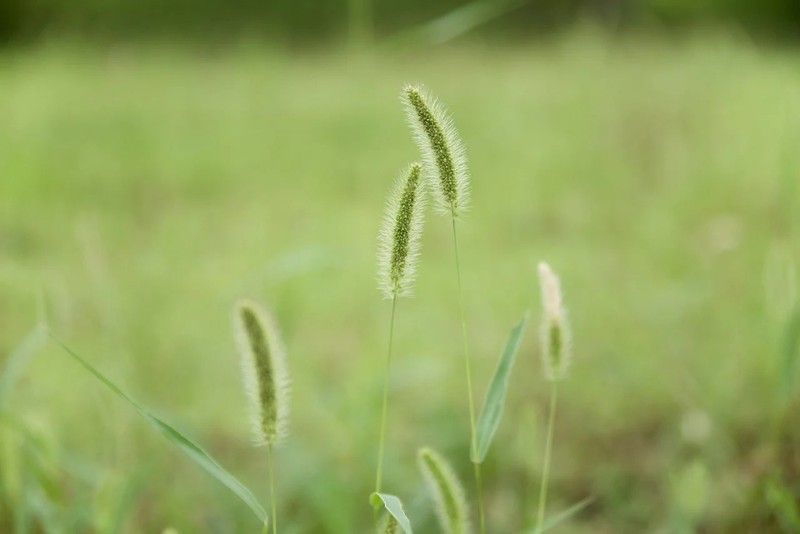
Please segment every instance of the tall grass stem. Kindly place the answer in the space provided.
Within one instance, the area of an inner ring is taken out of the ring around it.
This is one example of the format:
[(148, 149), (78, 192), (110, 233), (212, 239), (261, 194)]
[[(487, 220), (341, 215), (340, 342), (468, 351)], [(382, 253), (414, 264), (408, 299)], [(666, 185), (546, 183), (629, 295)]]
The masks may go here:
[(387, 353), (383, 393), (382, 410), (379, 441), (378, 455), (376, 473), (376, 478), (375, 493), (380, 493), (381, 489), (383, 470), (383, 464), (385, 440), (388, 406), (388, 396), (392, 351), (394, 326), (396, 309), (397, 297), (392, 298), (392, 307), (390, 323), (388, 348)]
[(536, 532), (540, 531), (543, 526), (548, 487), (548, 482), (551, 458), (552, 445), (557, 402), (557, 381), (553, 381), (552, 384), (548, 422), (548, 426), (545, 450), (543, 469), (540, 487), (538, 509), (536, 525)]
[[(466, 375), (470, 423), (470, 457), (471, 461), (475, 458), (475, 454), (477, 449), (476, 436), (476, 423), (470, 361), (465, 317), (463, 301), (463, 296), (456, 226), (456, 218), (451, 218), (455, 256), (459, 304), (462, 332), (464, 360)], [(479, 462), (473, 461), (476, 491), (479, 515), (479, 528), (481, 534), (485, 534), (485, 525), (482, 488), (481, 468)]]

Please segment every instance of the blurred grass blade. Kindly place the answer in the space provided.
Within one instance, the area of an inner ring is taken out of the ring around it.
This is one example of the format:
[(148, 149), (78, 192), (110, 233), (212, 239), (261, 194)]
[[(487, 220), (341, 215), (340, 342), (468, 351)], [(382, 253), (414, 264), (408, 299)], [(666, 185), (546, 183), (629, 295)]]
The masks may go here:
[(0, 371), (0, 409), (4, 406), (11, 391), (22, 371), (37, 351), (42, 349), (47, 344), (47, 331), (43, 324), (38, 324), (28, 333), (14, 350), (10, 354), (6, 360), (4, 365)]
[(443, 44), (487, 23), (492, 20), (512, 11), (527, 3), (527, 0), (478, 0), (471, 3), (460, 6), (440, 17), (428, 22), (404, 31), (390, 39), (389, 44), (398, 45), (412, 45)]
[(253, 512), (264, 525), (267, 520), (267, 514), (250, 490), (220, 465), (206, 452), (199, 446), (171, 426), (154, 415), (124, 392), (89, 363), (58, 339), (54, 334), (50, 333), (50, 337), (88, 371), (104, 384), (118, 396), (128, 402), (140, 415), (198, 465), (237, 495)]
[(567, 509), (545, 520), (541, 527), (532, 530), (527, 534), (541, 534), (553, 528), (564, 521), (575, 515), (594, 501), (594, 497), (589, 497), (579, 502)]
[(410, 522), (404, 511), (402, 503), (400, 499), (393, 495), (381, 493), (373, 493), (370, 498), (371, 505), (376, 508), (382, 504), (390, 515), (395, 518), (404, 533), (408, 534), (412, 534), (412, 530)]
[(785, 400), (791, 396), (798, 369), (798, 358), (800, 358), (800, 302), (795, 307), (787, 323), (784, 338), (784, 349), (782, 373), (782, 388)]
[(476, 450), (472, 453), (472, 461), (479, 464), (485, 459), (495, 434), (499, 426), (503, 411), (511, 371), (517, 354), (528, 317), (527, 312), (519, 323), (512, 328), (510, 332), (485, 398), (484, 403), (477, 424)]

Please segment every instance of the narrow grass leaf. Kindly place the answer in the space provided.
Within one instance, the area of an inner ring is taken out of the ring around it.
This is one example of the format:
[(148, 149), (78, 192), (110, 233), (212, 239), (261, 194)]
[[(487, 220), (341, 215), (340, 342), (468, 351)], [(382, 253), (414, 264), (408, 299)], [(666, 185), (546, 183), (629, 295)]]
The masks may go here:
[(787, 323), (785, 331), (783, 349), (782, 383), (782, 387), (784, 398), (788, 399), (791, 395), (796, 377), (798, 365), (798, 359), (800, 359), (800, 302), (795, 308)]
[(87, 361), (76, 353), (51, 333), (50, 337), (80, 364), (119, 397), (131, 405), (142, 417), (199, 466), (229, 489), (245, 503), (262, 523), (267, 522), (267, 514), (250, 490), (225, 469), (202, 448), (168, 424), (151, 413), (143, 406), (128, 395)]
[(589, 497), (582, 500), (565, 510), (548, 518), (539, 528), (536, 528), (528, 532), (528, 534), (541, 534), (551, 529), (575, 515), (581, 511), (594, 501), (594, 497)]
[(382, 493), (373, 493), (370, 498), (371, 504), (377, 508), (382, 504), (388, 513), (392, 516), (405, 534), (412, 534), (412, 528), (409, 520), (405, 513), (401, 500), (394, 495)]
[(493, 377), (490, 383), (477, 424), (476, 450), (472, 452), (472, 462), (479, 463), (484, 461), (501, 420), (510, 376), (528, 318), (528, 313), (511, 329)]
[(20, 375), (35, 353), (43, 348), (47, 342), (47, 331), (43, 324), (39, 324), (32, 329), (22, 340), (16, 348), (12, 350), (0, 372), (0, 408), (4, 407), (7, 401), (9, 395)]

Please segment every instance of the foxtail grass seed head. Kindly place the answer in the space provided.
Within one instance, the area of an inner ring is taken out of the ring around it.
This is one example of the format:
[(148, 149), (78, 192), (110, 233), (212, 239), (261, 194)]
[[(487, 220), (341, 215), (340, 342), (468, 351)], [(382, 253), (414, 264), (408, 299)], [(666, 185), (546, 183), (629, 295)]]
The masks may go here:
[(401, 98), (404, 103), (408, 121), (415, 141), (421, 153), (425, 175), (434, 193), (436, 208), (442, 213), (457, 219), (468, 208), (470, 193), (468, 165), (465, 150), (453, 122), (444, 106), (420, 85), (408, 85), (403, 88)]
[(433, 449), (425, 447), (418, 451), (418, 464), (434, 500), (436, 512), (442, 531), (448, 534), (467, 534), (471, 532), (471, 526), (468, 514), (468, 509), (463, 488), (455, 473), (445, 459)]
[(398, 534), (401, 532), (397, 521), (392, 515), (387, 513), (379, 523), (377, 531), (378, 534)]
[(540, 334), (543, 366), (547, 379), (551, 381), (559, 381), (566, 377), (571, 358), (571, 338), (565, 310), (563, 305), (559, 279), (546, 262), (539, 262), (538, 271), (542, 298), (543, 312)]
[(424, 213), (425, 195), (421, 177), (421, 166), (417, 163), (413, 163), (398, 177), (388, 197), (385, 214), (379, 236), (378, 269), (379, 287), (387, 298), (411, 296), (420, 248)]
[(239, 351), (245, 391), (248, 399), (256, 445), (273, 445), (286, 435), (288, 421), (290, 386), (286, 365), (285, 352), (278, 330), (272, 317), (265, 309), (256, 303), (248, 300), (243, 300), (236, 303), (234, 322), (236, 343)]

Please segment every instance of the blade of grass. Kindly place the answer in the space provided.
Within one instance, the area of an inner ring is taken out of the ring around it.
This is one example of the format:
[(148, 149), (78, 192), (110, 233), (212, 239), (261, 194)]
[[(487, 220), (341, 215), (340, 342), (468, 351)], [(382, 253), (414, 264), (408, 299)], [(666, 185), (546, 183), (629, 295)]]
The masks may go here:
[(246, 504), (261, 522), (265, 524), (267, 520), (267, 514), (250, 490), (224, 468), (203, 449), (170, 425), (154, 415), (123, 391), (88, 362), (72, 350), (51, 332), (50, 337), (90, 373), (105, 385), (119, 397), (131, 405), (142, 417), (199, 466), (229, 489)]
[(370, 498), (372, 505), (376, 508), (383, 504), (388, 513), (395, 518), (405, 534), (413, 534), (410, 522), (404, 511), (402, 503), (400, 499), (393, 495), (381, 493), (373, 493)]
[(5, 364), (0, 372), (0, 409), (4, 407), (11, 390), (25, 367), (32, 358), (35, 353), (43, 348), (47, 342), (47, 333), (46, 329), (41, 323), (32, 328), (19, 344), (10, 354), (6, 360)]
[(543, 522), (541, 526), (528, 532), (528, 534), (541, 534), (553, 528), (576, 514), (585, 508), (594, 501), (594, 497), (588, 497), (559, 513), (552, 516)]
[(511, 329), (487, 393), (477, 424), (477, 446), (472, 458), (473, 462), (479, 463), (484, 461), (501, 420), (511, 371), (519, 348), (526, 323), (528, 319), (528, 313)]

